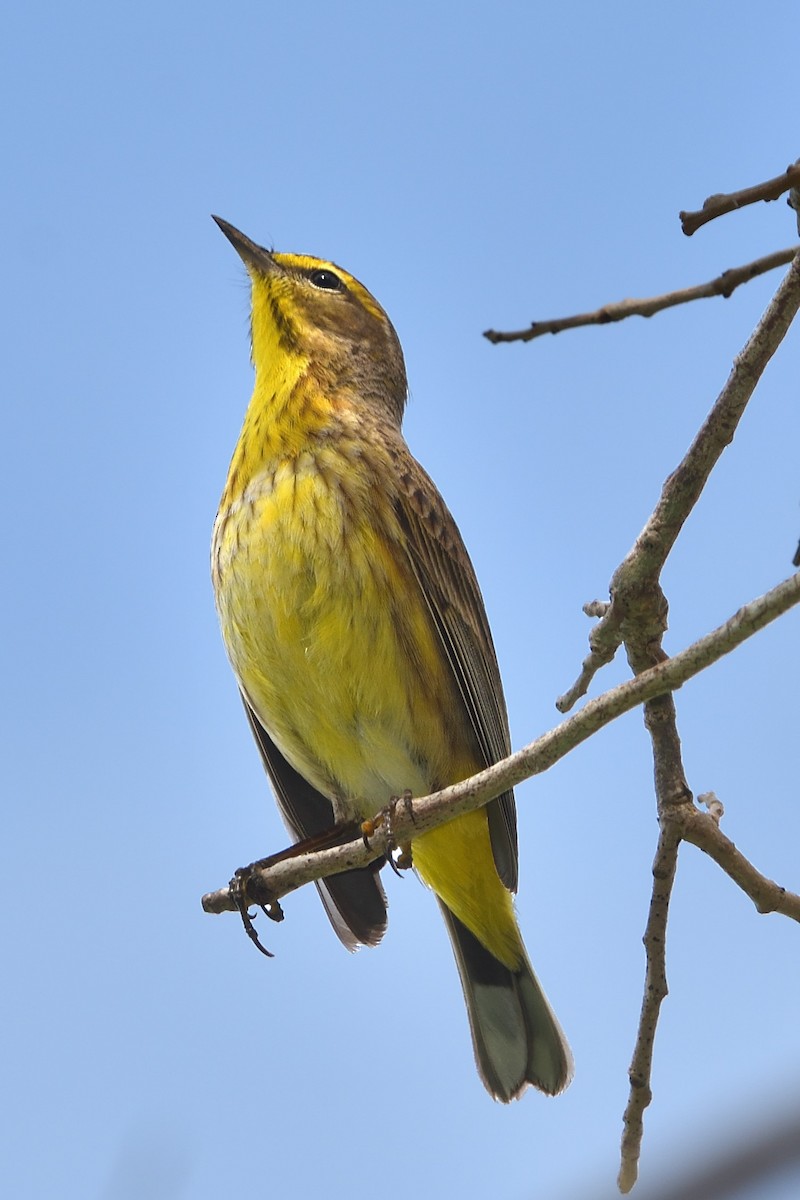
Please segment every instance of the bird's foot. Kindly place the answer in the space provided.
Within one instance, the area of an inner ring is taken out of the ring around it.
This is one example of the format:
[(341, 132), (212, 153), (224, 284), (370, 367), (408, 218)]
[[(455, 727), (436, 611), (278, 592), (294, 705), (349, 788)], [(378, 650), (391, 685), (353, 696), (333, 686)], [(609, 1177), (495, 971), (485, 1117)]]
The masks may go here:
[(355, 822), (336, 826), (305, 838), (282, 850), (237, 870), (229, 885), (229, 891), (239, 913), (246, 933), (260, 951), (268, 957), (275, 957), (260, 942), (254, 926), (254, 916), (249, 911), (250, 905), (256, 905), (272, 920), (279, 922), (285, 918), (280, 903), (263, 881), (262, 872), (278, 863), (341, 844), (357, 836), (359, 825)]
[[(243, 926), (247, 935), (259, 951), (268, 957), (275, 957), (261, 942), (255, 929), (254, 920), (255, 914), (251, 914), (249, 910), (250, 903), (256, 904), (266, 916), (278, 923), (284, 919), (283, 911), (278, 900), (263, 895), (263, 884), (259, 890), (261, 894), (258, 898), (248, 896), (248, 887), (251, 883), (255, 870), (271, 865), (272, 859), (265, 859), (246, 867), (237, 869), (229, 885), (230, 893), (242, 920)], [(276, 855), (273, 859), (281, 857)]]
[(361, 822), (361, 831), (365, 846), (369, 846), (371, 840), (382, 827), (384, 835), (386, 859), (391, 868), (398, 876), (413, 865), (410, 843), (402, 844), (398, 843), (394, 834), (394, 826), (395, 816), (398, 806), (402, 805), (409, 818), (414, 821), (412, 794), (407, 788), (401, 796), (392, 796), (386, 806), (373, 818), (369, 818)]

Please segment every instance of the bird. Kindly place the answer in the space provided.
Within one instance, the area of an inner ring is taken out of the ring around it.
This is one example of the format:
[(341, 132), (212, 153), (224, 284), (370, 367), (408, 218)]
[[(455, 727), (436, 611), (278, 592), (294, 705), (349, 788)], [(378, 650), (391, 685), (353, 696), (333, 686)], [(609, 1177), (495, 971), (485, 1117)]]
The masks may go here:
[[(265, 249), (220, 217), (213, 218), (243, 261), (250, 281), (253, 388), (212, 531), (211, 572), (222, 636), (251, 728), (284, 821), (295, 842), (350, 830), (399, 796), (423, 796), (466, 778), (510, 754), (509, 726), (497, 658), (477, 578), (457, 526), (434, 483), (410, 452), (401, 430), (408, 389), (403, 352), (394, 328), (381, 305), (355, 277), (329, 260)], [(478, 1073), (491, 1097), (509, 1103), (531, 1086), (557, 1095), (569, 1084), (573, 1068), (569, 1045), (532, 968), (518, 925), (512, 898), (518, 883), (517, 825), (513, 791), (410, 841), (414, 871), (436, 896), (454, 952), (466, 1005)], [(386, 859), (319, 881), (318, 890), (334, 930), (347, 949), (377, 945), (387, 928), (387, 901), (379, 875)]]

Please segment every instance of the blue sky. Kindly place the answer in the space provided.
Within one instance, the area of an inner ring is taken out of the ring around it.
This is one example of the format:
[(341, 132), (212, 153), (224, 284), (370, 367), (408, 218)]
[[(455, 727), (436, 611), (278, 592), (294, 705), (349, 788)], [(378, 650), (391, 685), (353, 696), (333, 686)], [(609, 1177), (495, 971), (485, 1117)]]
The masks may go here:
[[(796, 15), (789, 4), (493, 4), (140, 4), (28, 4), (6, 14), (2, 48), (5, 397), (1, 446), (5, 520), (3, 783), (5, 1173), (8, 1195), (64, 1200), (283, 1195), (483, 1196), (559, 1200), (612, 1187), (643, 973), (642, 941), (656, 833), (649, 752), (639, 712), (624, 718), (518, 794), (522, 861), (518, 911), (531, 955), (575, 1049), (576, 1081), (558, 1101), (530, 1094), (509, 1109), (490, 1102), (475, 1074), (458, 980), (433, 899), (414, 878), (389, 879), (390, 931), (379, 950), (346, 955), (310, 889), (286, 901), (286, 922), (263, 931), (276, 960), (257, 955), (232, 917), (205, 917), (198, 897), (285, 840), (220, 644), (208, 575), (210, 527), (250, 390), (245, 272), (208, 215), (215, 211), (264, 244), (334, 259), (362, 279), (389, 311), (404, 345), (411, 387), (406, 436), (452, 507), (477, 566), (501, 661), (516, 747), (548, 729), (586, 651), (584, 601), (602, 595), (780, 278), (777, 272), (734, 294), (654, 317), (514, 346), (490, 346), (480, 333), (694, 283), (793, 241), (796, 227), (783, 203), (749, 209), (683, 238), (676, 215), (709, 195), (771, 177), (797, 156)], [(740, 1135), (778, 1105), (798, 1104), (798, 929), (763, 916), (698, 852), (682, 853), (668, 941), (671, 994), (663, 1008), (642, 1172), (656, 1181), (676, 1159)], [(671, 613), (667, 650), (678, 650), (789, 573), (800, 527), (797, 329), (791, 331), (664, 572)], [(797, 616), (794, 612), (677, 696), (689, 785), (720, 794), (728, 833), (770, 877), (798, 889)], [(606, 670), (594, 692), (626, 677), (622, 660)]]

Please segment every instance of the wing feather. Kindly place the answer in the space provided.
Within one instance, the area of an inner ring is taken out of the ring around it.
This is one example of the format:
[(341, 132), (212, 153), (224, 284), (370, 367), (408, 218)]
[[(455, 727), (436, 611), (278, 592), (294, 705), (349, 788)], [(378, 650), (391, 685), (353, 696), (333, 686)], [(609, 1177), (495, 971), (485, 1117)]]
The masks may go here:
[[(457, 525), (429, 476), (404, 447), (398, 448), (400, 489), (396, 515), (404, 532), (410, 560), (448, 659), (486, 767), (511, 754), (508, 720), (496, 654), (478, 582)], [(513, 790), (509, 790), (487, 806), (492, 846), (498, 872), (505, 886), (515, 892), (518, 878), (518, 858), (516, 814)]]

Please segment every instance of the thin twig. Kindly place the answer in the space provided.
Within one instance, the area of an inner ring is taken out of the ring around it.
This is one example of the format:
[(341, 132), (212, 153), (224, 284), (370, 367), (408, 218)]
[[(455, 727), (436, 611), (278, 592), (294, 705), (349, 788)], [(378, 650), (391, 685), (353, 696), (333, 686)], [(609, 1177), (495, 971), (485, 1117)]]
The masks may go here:
[[(694, 1147), (684, 1138), (676, 1145), (672, 1162), (665, 1173), (668, 1177), (647, 1191), (647, 1200), (738, 1200), (744, 1197), (778, 1193), (769, 1186), (793, 1169), (793, 1179), (800, 1164), (800, 1114), (795, 1097), (785, 1096), (776, 1107), (773, 1091), (761, 1096), (749, 1096), (746, 1113), (738, 1124), (728, 1116), (722, 1120), (717, 1112), (713, 1138), (705, 1128), (702, 1148)], [(597, 1194), (593, 1191), (592, 1200), (597, 1200)]]
[[(675, 656), (587, 703), (580, 711), (505, 760), (464, 781), (426, 797), (414, 799), (412, 814), (399, 805), (393, 823), (393, 837), (401, 845), (461, 814), (476, 809), (531, 776), (542, 773), (601, 728), (638, 705), (676, 689), (800, 602), (800, 571), (736, 612), (728, 621)], [(355, 867), (366, 866), (386, 850), (378, 837), (366, 847), (362, 839), (277, 863), (266, 870), (258, 871), (247, 886), (251, 901), (269, 904), (311, 881)], [(203, 896), (202, 904), (206, 912), (239, 911), (229, 886)]]
[(643, 1115), (652, 1098), (651, 1077), (655, 1036), (662, 1002), (667, 996), (666, 963), (666, 943), (668, 910), (681, 840), (691, 842), (708, 854), (753, 901), (759, 913), (778, 912), (800, 922), (800, 896), (789, 892), (758, 872), (719, 828), (720, 802), (704, 813), (695, 806), (684, 778), (673, 698), (667, 694), (645, 704), (646, 723), (653, 742), (656, 789), (661, 830), (653, 868), (654, 884), (644, 942), (646, 953), (646, 973), (641, 1014), (629, 1073), (630, 1093), (624, 1116), (618, 1184), (620, 1191), (627, 1194), (636, 1182), (644, 1127)]
[(668, 308), (700, 299), (721, 296), (727, 299), (737, 287), (764, 273), (791, 262), (797, 250), (797, 246), (778, 251), (738, 267), (729, 269), (707, 283), (643, 299), (627, 299), (605, 305), (596, 310), (563, 318), (535, 321), (526, 329), (510, 332), (488, 330), (482, 335), (494, 344), (519, 341), (527, 342), (546, 334), (555, 334), (573, 328), (617, 322), (632, 316), (649, 317)]
[[(654, 881), (650, 909), (644, 940), (646, 955), (646, 970), (642, 1008), (629, 1071), (630, 1093), (624, 1116), (618, 1185), (621, 1192), (628, 1193), (636, 1182), (644, 1127), (643, 1115), (652, 1098), (651, 1075), (655, 1037), (662, 1003), (667, 994), (666, 965), (667, 916), (675, 875), (680, 837), (675, 814), (692, 805), (692, 797), (684, 773), (673, 695), (667, 694), (653, 699), (644, 706), (645, 724), (650, 735), (653, 751), (655, 788), (660, 827), (659, 840), (653, 868)], [(659, 645), (636, 639), (626, 644), (632, 668), (638, 673), (649, 659), (664, 654)]]
[(643, 1130), (643, 1112), (653, 1099), (650, 1084), (655, 1035), (661, 1004), (668, 993), (666, 970), (666, 933), (669, 905), (676, 870), (679, 839), (670, 831), (661, 829), (652, 871), (653, 885), (648, 920), (643, 940), (646, 953), (646, 974), (643, 1000), (636, 1043), (629, 1071), (630, 1093), (624, 1116), (620, 1171), (618, 1177), (619, 1191), (628, 1193), (636, 1182)]
[(653, 593), (662, 568), (683, 525), (699, 497), (716, 462), (733, 438), (739, 421), (766, 366), (780, 344), (800, 306), (800, 253), (796, 253), (791, 266), (749, 340), (737, 358), (726, 384), (680, 465), (666, 480), (659, 501), (632, 548), (612, 577), (610, 588), (612, 603), (589, 635), (590, 652), (582, 665), (580, 675), (570, 689), (556, 702), (560, 712), (569, 711), (579, 697), (585, 694), (595, 673), (612, 659), (629, 632), (646, 617), (646, 626), (636, 634), (647, 642), (658, 641), (666, 625), (666, 603), (662, 597), (656, 602)]
[(681, 211), (679, 215), (683, 233), (689, 237), (705, 224), (722, 215), (760, 201), (772, 201), (793, 187), (800, 185), (800, 161), (788, 167), (784, 173), (765, 182), (728, 194), (715, 194), (706, 199), (701, 210), (689, 212)]
[(775, 912), (800, 922), (800, 896), (788, 891), (759, 872), (722, 831), (712, 815), (701, 811), (692, 805), (688, 805), (678, 816), (680, 837), (700, 849), (717, 863), (721, 868), (753, 902), (759, 914)]
[(618, 1190), (629, 1193), (636, 1181), (644, 1127), (643, 1112), (652, 1100), (651, 1077), (655, 1036), (662, 1003), (668, 992), (666, 976), (666, 944), (668, 911), (677, 863), (678, 849), (682, 841), (691, 842), (710, 856), (753, 901), (759, 913), (778, 912), (800, 923), (800, 895), (790, 893), (757, 871), (719, 827), (722, 805), (713, 797), (709, 813), (696, 808), (684, 778), (673, 698), (667, 694), (645, 704), (646, 723), (653, 742), (656, 790), (660, 823), (659, 842), (653, 866), (654, 883), (644, 942), (646, 953), (646, 973), (641, 1013), (629, 1072), (630, 1092), (624, 1115)]

